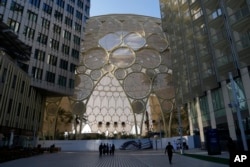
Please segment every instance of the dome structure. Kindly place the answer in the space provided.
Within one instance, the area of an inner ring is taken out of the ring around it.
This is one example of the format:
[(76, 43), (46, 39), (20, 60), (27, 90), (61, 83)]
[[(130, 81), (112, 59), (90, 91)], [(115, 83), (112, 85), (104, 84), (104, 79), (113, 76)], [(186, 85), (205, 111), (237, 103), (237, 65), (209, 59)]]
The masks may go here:
[(174, 91), (173, 87), (170, 55), (168, 42), (164, 33), (161, 27), (161, 19), (146, 16), (126, 14), (115, 14), (111, 15), (107, 15), (92, 17), (88, 20), (85, 32), (85, 38), (82, 44), (82, 51), (79, 64), (76, 69), (75, 88), (74, 95), (69, 98), (72, 113), (87, 118), (81, 125), (80, 128), (81, 133), (104, 133), (111, 136), (117, 133), (143, 135), (150, 131), (159, 131), (159, 124), (165, 124), (164, 120), (162, 117), (164, 112), (171, 112), (173, 108)]

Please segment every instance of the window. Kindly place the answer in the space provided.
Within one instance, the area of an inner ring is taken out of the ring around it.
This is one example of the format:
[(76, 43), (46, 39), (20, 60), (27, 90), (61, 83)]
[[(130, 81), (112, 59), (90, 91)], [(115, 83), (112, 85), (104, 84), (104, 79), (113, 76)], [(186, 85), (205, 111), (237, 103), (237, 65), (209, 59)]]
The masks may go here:
[(56, 3), (59, 7), (64, 8), (64, 4), (65, 4), (64, 0), (57, 0)]
[(88, 14), (89, 14), (90, 9), (89, 6), (85, 6), (85, 13)]
[(82, 20), (82, 18), (83, 14), (77, 10), (76, 13), (76, 18), (79, 18), (77, 19)]
[(68, 68), (68, 62), (65, 60), (61, 59), (60, 62), (60, 66), (58, 66), (62, 69), (67, 70)]
[(0, 6), (6, 6), (7, 2), (7, 0), (0, 0)]
[(56, 40), (51, 38), (50, 41), (50, 46), (52, 49), (59, 50), (59, 41)]
[(21, 103), (18, 104), (17, 116), (20, 116), (21, 110)]
[(82, 9), (83, 9), (84, 4), (83, 4), (82, 0), (77, 0), (77, 6)]
[(29, 0), (29, 3), (34, 6), (38, 8), (40, 7), (40, 0)]
[(50, 21), (44, 18), (42, 18), (42, 27), (47, 28), (45, 29), (49, 29), (50, 25)]
[(74, 28), (77, 32), (81, 32), (81, 25), (75, 22), (75, 27)]
[(75, 35), (74, 36), (74, 43), (78, 45), (80, 45), (80, 41), (81, 41), (80, 37), (79, 37)]
[(54, 24), (53, 28), (53, 32), (56, 34), (59, 34), (60, 36), (61, 31), (61, 27), (55, 24)]
[(64, 30), (63, 33), (64, 40), (65, 39), (71, 40), (71, 33), (68, 31)]
[(66, 77), (59, 75), (58, 80), (58, 85), (66, 87), (66, 81), (67, 81)]
[(7, 74), (7, 68), (4, 68), (2, 76), (2, 82), (3, 84), (6, 80)]
[(32, 67), (32, 74), (33, 78), (37, 79), (42, 80), (43, 70), (39, 68), (35, 67)]
[(34, 39), (35, 31), (35, 30), (27, 26), (25, 26), (24, 31), (23, 33), (25, 37), (32, 39)]
[(72, 57), (78, 59), (79, 59), (79, 51), (75, 50), (77, 49), (72, 49), (71, 54)]
[(15, 75), (14, 74), (12, 82), (12, 86), (10, 86), (14, 89), (16, 85), (17, 76)]
[(7, 112), (10, 113), (12, 108), (13, 99), (9, 99), (8, 107)]
[(14, 20), (10, 19), (8, 19), (7, 24), (14, 32), (18, 33), (19, 32), (20, 24), (20, 23)]
[(60, 12), (56, 10), (54, 14), (55, 19), (61, 22), (62, 22), (63, 18), (63, 14)]
[(212, 14), (212, 19), (216, 19), (218, 17), (222, 15), (222, 12), (220, 8), (216, 9)]
[(73, 79), (69, 79), (69, 88), (74, 88), (74, 80)]
[(57, 57), (53, 55), (48, 55), (47, 64), (52, 64), (50, 65), (56, 66), (57, 64)]
[(65, 17), (65, 24), (71, 27), (72, 27), (73, 22), (72, 19), (68, 18), (70, 17)]
[(25, 83), (26, 82), (22, 81), (21, 92), (20, 90), (21, 94), (24, 92)]
[(10, 9), (11, 10), (15, 12), (21, 13), (22, 15), (24, 7), (16, 2), (12, 1)]
[(70, 47), (64, 44), (62, 46), (62, 52), (65, 54), (69, 55)]
[(48, 36), (45, 35), (41, 33), (39, 33), (37, 39), (37, 41), (41, 43), (46, 45), (47, 44)]
[(75, 72), (76, 66), (76, 65), (71, 63), (70, 66), (70, 72)]
[(45, 57), (45, 52), (41, 50), (37, 49), (35, 51), (34, 58), (41, 61), (44, 61)]
[(35, 13), (29, 10), (27, 12), (28, 16), (28, 20), (36, 22), (38, 17), (39, 16)]
[(45, 3), (43, 5), (43, 11), (46, 13), (51, 15), (52, 11), (52, 7)]
[(67, 12), (73, 15), (74, 13), (74, 9), (71, 5), (67, 4)]
[(47, 71), (46, 74), (46, 81), (48, 82), (55, 83), (55, 73), (54, 73)]
[(26, 109), (25, 118), (29, 117), (28, 116), (29, 110), (29, 106), (27, 106)]

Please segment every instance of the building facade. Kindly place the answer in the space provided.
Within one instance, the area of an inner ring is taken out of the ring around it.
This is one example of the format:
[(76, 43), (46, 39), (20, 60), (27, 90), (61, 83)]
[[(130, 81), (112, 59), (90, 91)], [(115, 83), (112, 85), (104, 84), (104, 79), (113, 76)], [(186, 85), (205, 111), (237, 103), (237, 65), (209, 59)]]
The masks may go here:
[[(190, 127), (191, 135), (199, 132), (201, 141), (205, 147), (205, 134), (208, 129), (217, 129), (221, 135), (221, 140), (225, 140), (226, 136), (230, 136), (235, 141), (244, 146), (244, 140), (248, 140), (249, 147), (250, 131), (249, 123), (250, 123), (249, 111), (250, 101), (249, 80), (250, 50), (250, 0), (244, 0), (234, 1), (232, 0), (160, 0), (163, 29), (167, 33), (171, 48), (173, 71), (173, 78), (176, 89), (176, 101), (178, 106), (186, 108), (189, 115)], [(233, 84), (236, 89), (237, 100), (235, 101), (238, 105), (233, 105)], [(243, 125), (245, 137), (242, 141), (242, 135), (239, 124)], [(236, 113), (237, 109), (240, 113), (243, 120), (239, 120)], [(230, 80), (231, 75), (234, 81)]]
[[(0, 125), (6, 129), (16, 129), (13, 135), (17, 135), (16, 131), (33, 131), (35, 126), (41, 128), (41, 122), (47, 97), (73, 95), (75, 80), (75, 68), (79, 63), (81, 44), (84, 37), (85, 24), (87, 19), (89, 18), (90, 0), (28, 0), (24, 1), (14, 0), (0, 0), (0, 20), (10, 28), (3, 31), (11, 31), (14, 36), (26, 44), (30, 55), (28, 59), (15, 58), (15, 60), (5, 59), (4, 55), (8, 55), (3, 51), (1, 51), (1, 79), (5, 74), (8, 79), (8, 83), (17, 82), (18, 89), (27, 90), (21, 95), (18, 94), (19, 90), (16, 90), (6, 85), (7, 81), (1, 85), (1, 102), (0, 100), (1, 120)], [(4, 133), (5, 137), (10, 138), (10, 130), (4, 131), (3, 129), (0, 133)], [(16, 53), (21, 51), (14, 48)], [(19, 113), (26, 113), (18, 117)], [(9, 44), (7, 49), (11, 48)], [(9, 54), (10, 58), (13, 55)], [(37, 122), (38, 117), (39, 121)]]
[(44, 106), (45, 99), (38, 90), (31, 85), (31, 80), (29, 76), (26, 72), (22, 70), (18, 63), (20, 60), (25, 61), (29, 61), (30, 57), (30, 48), (18, 39), (16, 34), (12, 32), (8, 26), (2, 22), (0, 22), (0, 37), (1, 41), (0, 48), (0, 112), (0, 147), (4, 146), (21, 145), (26, 145), (32, 141), (34, 135), (42, 125), (42, 121)]
[(42, 90), (49, 95), (72, 95), (74, 87), (74, 76), (75, 68), (79, 62), (81, 44), (84, 34), (85, 23), (89, 16), (90, 0), (33, 0), (21, 1), (13, 0), (9, 1), (5, 0), (1, 0), (0, 7), (0, 19), (5, 23), (10, 26), (13, 31), (18, 35), (20, 40), (24, 42), (31, 47), (31, 54), (30, 61), (26, 62), (19, 62), (24, 70), (32, 77), (32, 85)]

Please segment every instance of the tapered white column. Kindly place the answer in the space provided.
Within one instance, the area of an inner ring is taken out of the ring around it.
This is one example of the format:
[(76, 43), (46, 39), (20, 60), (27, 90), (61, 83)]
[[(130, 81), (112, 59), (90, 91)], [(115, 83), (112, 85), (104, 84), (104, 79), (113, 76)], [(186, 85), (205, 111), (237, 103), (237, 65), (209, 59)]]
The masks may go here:
[(200, 106), (199, 97), (196, 97), (195, 106), (197, 113), (197, 117), (198, 121), (197, 119), (199, 128), (200, 135), (201, 143), (204, 143), (205, 142), (204, 129), (203, 130), (202, 116)]
[(214, 112), (213, 107), (212, 99), (211, 92), (209, 89), (207, 92), (207, 97), (209, 110), (210, 120), (211, 127), (212, 129), (216, 129), (216, 121)]
[(190, 102), (187, 103), (188, 105), (187, 109), (188, 107), (188, 113), (189, 125), (190, 135), (193, 136), (194, 135), (193, 122), (192, 121), (191, 108)]
[(231, 103), (229, 96), (228, 89), (226, 83), (226, 81), (222, 81), (221, 83), (221, 87), (224, 101), (225, 109), (227, 120), (228, 127), (230, 136), (233, 140), (237, 140), (237, 138), (235, 128), (234, 117), (233, 119), (232, 109), (227, 105)]
[[(248, 69), (246, 68), (244, 68), (240, 70), (242, 82), (244, 89), (245, 94), (247, 102), (247, 105), (250, 106), (250, 86), (249, 82), (250, 84), (250, 79)], [(250, 109), (248, 109), (249, 113), (250, 115)]]

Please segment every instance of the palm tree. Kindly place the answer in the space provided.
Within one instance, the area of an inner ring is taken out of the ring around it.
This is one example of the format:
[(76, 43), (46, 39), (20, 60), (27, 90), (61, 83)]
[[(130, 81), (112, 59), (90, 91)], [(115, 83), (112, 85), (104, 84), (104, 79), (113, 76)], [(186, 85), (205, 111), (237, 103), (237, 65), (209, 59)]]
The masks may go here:
[(64, 109), (60, 107), (59, 108), (56, 115), (55, 123), (54, 134), (54, 139), (55, 137), (59, 131), (59, 130), (57, 129), (59, 118), (61, 123), (62, 122), (66, 125), (70, 123), (72, 123), (73, 117), (72, 113), (68, 111), (67, 111)]

